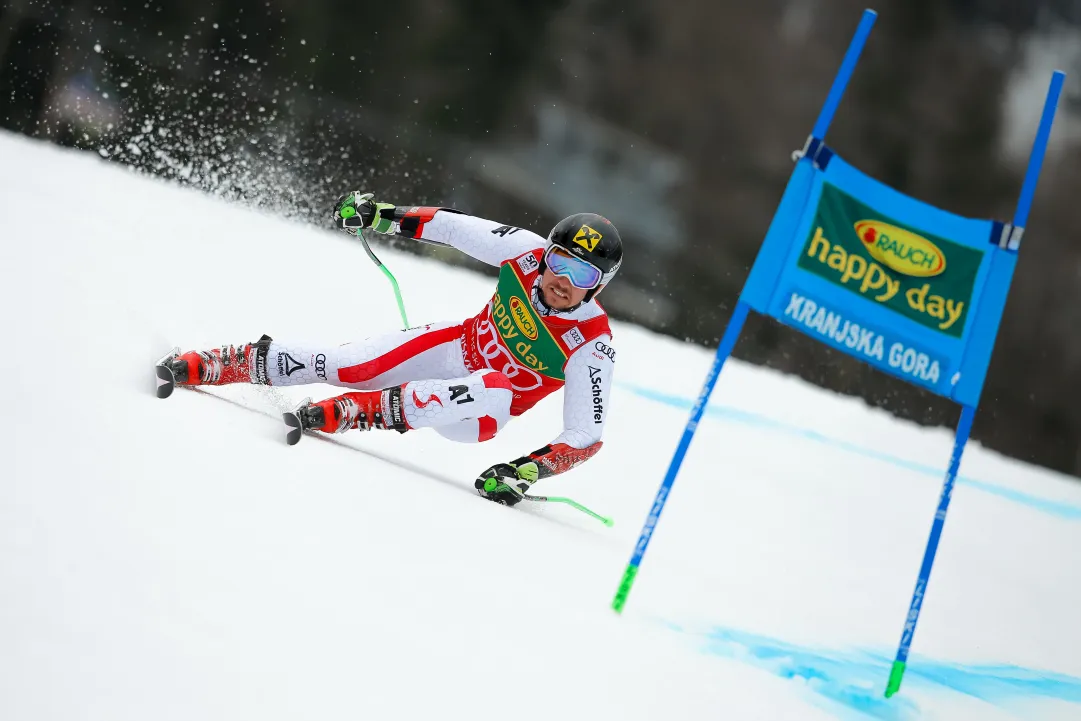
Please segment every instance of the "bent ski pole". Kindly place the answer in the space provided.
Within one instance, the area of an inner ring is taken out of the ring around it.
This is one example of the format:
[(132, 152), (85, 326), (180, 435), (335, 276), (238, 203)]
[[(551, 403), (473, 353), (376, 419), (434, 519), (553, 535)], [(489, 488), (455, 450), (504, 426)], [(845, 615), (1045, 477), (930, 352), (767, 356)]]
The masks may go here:
[(403, 329), (409, 327), (403, 300), (398, 284), (394, 276), (373, 252), (363, 232), (362, 230), (355, 235), (362, 244), (367, 254), (370, 258), (380, 269), (390, 282), (392, 286), (400, 313), (403, 325)]
[[(572, 507), (600, 521), (606, 526), (610, 527), (614, 525), (614, 521), (593, 511), (569, 498), (564, 497), (531, 495), (523, 493), (516, 488), (508, 484), (499, 484), (522, 499), (535, 502), (546, 502), (563, 503)], [(486, 483), (485, 491), (504, 490), (495, 486), (492, 488), (487, 488), (487, 483)]]

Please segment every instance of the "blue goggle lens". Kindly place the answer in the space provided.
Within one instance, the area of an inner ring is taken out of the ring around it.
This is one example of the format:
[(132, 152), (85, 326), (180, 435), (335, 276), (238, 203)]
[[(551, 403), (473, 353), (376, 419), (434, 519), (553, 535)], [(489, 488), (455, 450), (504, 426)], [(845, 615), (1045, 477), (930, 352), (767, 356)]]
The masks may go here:
[(557, 275), (565, 276), (576, 287), (583, 290), (590, 290), (597, 287), (602, 279), (602, 272), (595, 266), (566, 252), (557, 246), (553, 246), (546, 255), (546, 265)]

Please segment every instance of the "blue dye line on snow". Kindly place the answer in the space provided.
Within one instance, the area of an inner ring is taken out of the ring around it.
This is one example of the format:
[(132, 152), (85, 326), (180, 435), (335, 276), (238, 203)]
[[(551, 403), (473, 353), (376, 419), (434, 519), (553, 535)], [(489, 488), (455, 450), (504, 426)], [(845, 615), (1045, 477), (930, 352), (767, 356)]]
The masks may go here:
[[(926, 465), (900, 458), (877, 450), (825, 435), (817, 431), (789, 424), (751, 412), (731, 407), (711, 404), (705, 408), (704, 415), (742, 424), (771, 430), (813, 441), (871, 459), (879, 460), (904, 469), (939, 478), (944, 478), (946, 469)], [(964, 476), (959, 476), (957, 482), (1052, 515), (1067, 519), (1081, 521), (1081, 508), (1068, 503), (1050, 500)], [(694, 400), (668, 394), (635, 385), (619, 383), (618, 385), (643, 398), (681, 409), (691, 410)]]
[[(902, 694), (887, 701), (883, 695), (892, 660), (888, 654), (866, 651), (835, 651), (796, 646), (779, 640), (733, 629), (717, 628), (700, 635), (705, 652), (758, 667), (782, 678), (800, 681), (812, 692), (823, 699), (859, 713), (858, 719), (868, 717), (896, 721), (918, 718), (921, 711), (913, 699)], [(905, 678), (905, 687), (918, 692), (947, 690), (971, 696), (993, 705), (1042, 698), (1081, 704), (1081, 678), (1048, 672), (1041, 672), (1010, 665), (976, 665), (950, 664), (923, 657), (914, 657), (909, 661)], [(665, 624), (671, 629), (685, 633), (689, 632), (673, 624)]]

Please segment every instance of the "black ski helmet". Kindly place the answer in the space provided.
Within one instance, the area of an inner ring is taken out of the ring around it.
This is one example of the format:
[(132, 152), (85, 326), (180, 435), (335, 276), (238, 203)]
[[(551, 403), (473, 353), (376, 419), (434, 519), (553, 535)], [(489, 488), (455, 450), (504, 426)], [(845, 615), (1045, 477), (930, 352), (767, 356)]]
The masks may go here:
[[(623, 253), (621, 237), (617, 229), (608, 219), (593, 213), (578, 213), (565, 218), (556, 225), (549, 234), (545, 251), (553, 245), (558, 246), (594, 265), (602, 272), (602, 279), (597, 287), (588, 291), (582, 303), (587, 303), (609, 283), (620, 267)], [(544, 271), (543, 260), (540, 272)]]

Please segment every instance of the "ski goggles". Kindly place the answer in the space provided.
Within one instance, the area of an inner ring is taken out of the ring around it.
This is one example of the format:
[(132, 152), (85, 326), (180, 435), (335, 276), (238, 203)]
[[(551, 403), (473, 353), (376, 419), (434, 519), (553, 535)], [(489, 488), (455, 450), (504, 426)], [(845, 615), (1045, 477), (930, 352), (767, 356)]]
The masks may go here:
[(575, 256), (559, 246), (551, 245), (545, 253), (545, 264), (554, 274), (566, 277), (574, 287), (584, 290), (591, 290), (599, 286), (603, 277), (602, 271), (591, 263)]

